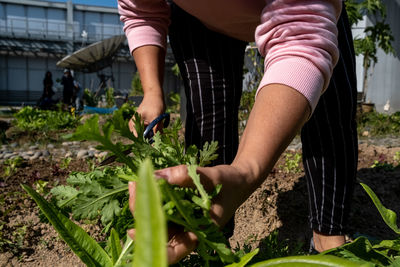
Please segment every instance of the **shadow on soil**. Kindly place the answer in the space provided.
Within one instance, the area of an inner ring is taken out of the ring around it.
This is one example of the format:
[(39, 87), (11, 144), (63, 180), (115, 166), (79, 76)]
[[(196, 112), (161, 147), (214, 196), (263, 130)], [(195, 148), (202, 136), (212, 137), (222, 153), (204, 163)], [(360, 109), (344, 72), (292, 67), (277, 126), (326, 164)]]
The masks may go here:
[[(358, 170), (357, 178), (349, 221), (349, 235), (354, 238), (360, 235), (364, 235), (371, 239), (395, 239), (396, 235), (391, 229), (386, 226), (380, 215), (369, 197), (358, 183), (362, 182), (370, 186), (378, 196), (385, 207), (394, 211), (400, 216), (400, 203), (399, 199), (400, 193), (400, 166), (393, 170), (389, 170), (374, 168), (365, 168)], [(304, 175), (298, 181), (291, 190), (284, 192), (280, 192), (277, 201), (277, 211), (278, 215), (283, 225), (278, 229), (279, 233), (278, 240), (290, 240), (289, 247), (293, 248), (300, 243), (303, 244), (303, 250), (308, 252), (310, 239), (312, 234), (309, 228), (308, 217), (309, 209), (307, 185)], [(263, 239), (259, 245), (262, 251)]]

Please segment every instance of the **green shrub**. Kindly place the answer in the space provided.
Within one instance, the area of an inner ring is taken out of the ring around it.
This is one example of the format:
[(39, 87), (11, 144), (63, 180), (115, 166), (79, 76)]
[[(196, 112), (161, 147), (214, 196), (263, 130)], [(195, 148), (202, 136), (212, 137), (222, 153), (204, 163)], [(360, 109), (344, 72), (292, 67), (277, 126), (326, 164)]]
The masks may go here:
[(368, 113), (364, 113), (359, 116), (358, 121), (358, 133), (362, 134), (364, 131), (368, 131), (370, 135), (375, 136), (392, 134), (399, 135), (400, 131), (400, 112), (397, 112), (390, 115), (385, 114), (376, 112), (372, 112)]
[(28, 106), (27, 107), (22, 108), (19, 112), (15, 114), (16, 126), (22, 130), (27, 131), (45, 131), (72, 128), (76, 127), (80, 120), (68, 112), (60, 111), (42, 110)]

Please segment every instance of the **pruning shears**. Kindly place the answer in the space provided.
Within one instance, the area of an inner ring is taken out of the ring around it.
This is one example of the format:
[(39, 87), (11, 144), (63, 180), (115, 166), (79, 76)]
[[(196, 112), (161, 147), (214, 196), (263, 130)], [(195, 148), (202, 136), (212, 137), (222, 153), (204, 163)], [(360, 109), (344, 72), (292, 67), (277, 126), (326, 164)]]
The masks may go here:
[[(148, 141), (151, 145), (154, 141), (153, 136), (154, 138), (154, 131), (153, 129), (158, 123), (163, 122), (163, 127), (168, 127), (170, 120), (170, 114), (168, 113), (163, 113), (151, 122), (146, 128), (143, 134), (143, 137), (148, 140)], [(113, 155), (108, 157), (100, 163), (100, 167), (111, 163), (115, 161), (117, 157), (116, 155)], [(122, 152), (126, 155), (128, 155), (132, 151), (129, 149)]]

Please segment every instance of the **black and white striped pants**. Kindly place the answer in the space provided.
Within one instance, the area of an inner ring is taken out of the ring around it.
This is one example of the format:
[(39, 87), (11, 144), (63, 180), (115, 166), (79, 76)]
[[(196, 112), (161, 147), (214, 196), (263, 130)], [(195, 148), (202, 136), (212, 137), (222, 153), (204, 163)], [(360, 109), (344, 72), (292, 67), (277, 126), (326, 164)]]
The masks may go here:
[[(355, 58), (350, 27), (344, 10), (338, 24), (339, 34), (340, 58), (332, 77), (329, 87), (320, 100), (311, 118), (304, 126), (301, 133), (303, 148), (303, 162), (308, 183), (309, 195), (311, 228), (323, 233), (335, 235), (344, 234), (353, 190), (358, 158), (357, 139), (355, 118), (356, 96)], [(187, 100), (187, 115), (185, 135), (186, 143), (202, 147), (206, 141), (217, 140), (219, 144), (219, 159), (213, 164), (230, 164), (234, 158), (238, 147), (238, 109), (242, 90), (243, 64), (246, 43), (209, 30), (199, 21), (172, 3), (171, 8), (171, 24), (169, 30), (170, 43), (183, 79)]]

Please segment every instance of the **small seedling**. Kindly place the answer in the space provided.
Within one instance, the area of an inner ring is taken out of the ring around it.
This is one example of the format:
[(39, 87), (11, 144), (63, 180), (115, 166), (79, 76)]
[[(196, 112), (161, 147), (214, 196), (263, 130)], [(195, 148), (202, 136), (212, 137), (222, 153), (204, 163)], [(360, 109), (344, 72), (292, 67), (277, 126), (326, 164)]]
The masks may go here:
[(60, 168), (63, 169), (67, 169), (69, 166), (72, 159), (71, 157), (66, 157), (68, 158), (63, 158), (60, 164)]
[(392, 163), (388, 163), (386, 160), (386, 159), (385, 155), (381, 154), (379, 157), (379, 159), (374, 161), (374, 162), (371, 166), (371, 168), (379, 170), (389, 171), (393, 171), (395, 168), (395, 167)]
[(400, 151), (397, 151), (394, 156), (393, 159), (396, 165), (399, 166), (400, 164)]
[(15, 174), (19, 167), (21, 167), (23, 162), (23, 158), (19, 156), (18, 156), (13, 159), (9, 159), (5, 160), (3, 164), (5, 165), (3, 176), (3, 177), (8, 178), (12, 175)]
[(46, 187), (47, 187), (48, 183), (47, 181), (39, 180), (34, 183), (34, 187), (36, 188), (36, 192), (37, 192), (42, 195), (46, 195), (49, 191)]
[(283, 172), (288, 173), (300, 173), (302, 170), (300, 166), (301, 157), (302, 157), (300, 153), (294, 153), (296, 154), (289, 153), (285, 153), (284, 158), (285, 156), (285, 161), (283, 165), (280, 166), (280, 168)]

